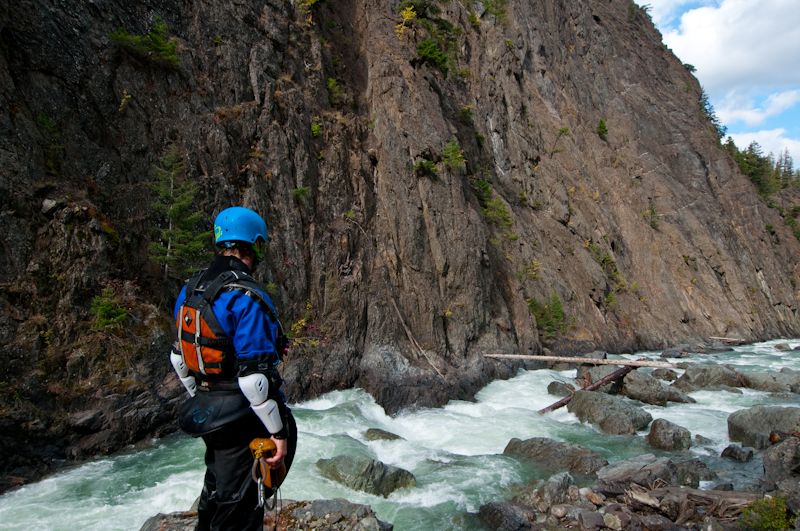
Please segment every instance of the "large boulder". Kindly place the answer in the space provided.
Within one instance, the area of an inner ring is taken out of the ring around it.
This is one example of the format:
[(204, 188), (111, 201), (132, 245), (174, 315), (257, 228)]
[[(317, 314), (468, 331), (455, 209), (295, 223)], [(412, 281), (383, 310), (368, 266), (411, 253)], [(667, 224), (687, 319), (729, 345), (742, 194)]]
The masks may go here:
[(598, 478), (594, 484), (593, 490), (607, 496), (623, 494), (630, 488), (631, 484), (636, 484), (648, 488), (658, 480), (663, 480), (668, 486), (678, 486), (678, 473), (675, 464), (667, 458), (657, 458), (652, 454), (643, 454), (630, 459), (613, 463), (598, 471)]
[(551, 470), (560, 472), (565, 471), (586, 475), (592, 474), (609, 463), (605, 457), (595, 451), (581, 445), (569, 442), (560, 442), (547, 438), (533, 438), (525, 441), (513, 437), (504, 450), (503, 455), (520, 456), (531, 460)]
[(581, 390), (575, 392), (572, 399), (568, 405), (568, 410), (578, 416), (581, 421), (599, 425), (604, 431), (603, 424), (605, 420), (615, 415), (623, 415), (629, 419), (631, 423), (627, 434), (633, 434), (637, 430), (645, 429), (652, 420), (652, 416), (643, 409), (634, 405), (622, 398), (598, 392)]
[(790, 479), (800, 480), (800, 439), (793, 437), (789, 437), (781, 442), (765, 450), (763, 456), (764, 481), (767, 488), (772, 489), (776, 488), (777, 484), (783, 480)]
[(666, 406), (669, 394), (665, 386), (661, 382), (650, 375), (640, 371), (634, 370), (627, 374), (624, 379), (623, 394), (632, 399), (640, 401), (649, 404), (661, 406)]
[(358, 490), (387, 497), (392, 492), (400, 488), (416, 486), (416, 479), (410, 472), (363, 456), (341, 455), (330, 459), (321, 459), (316, 463), (322, 475), (355, 490)]
[[(607, 376), (620, 369), (620, 366), (604, 365), (582, 365), (577, 370), (576, 380), (581, 383), (583, 388)], [(623, 383), (621, 378), (613, 381), (595, 390), (596, 391), (611, 394), (619, 394), (622, 390)]]
[(665, 419), (657, 419), (652, 422), (649, 433), (646, 437), (648, 443), (653, 447), (658, 449), (671, 451), (687, 449), (691, 447), (691, 434), (688, 430)]
[(548, 385), (547, 390), (548, 394), (559, 397), (565, 397), (571, 395), (575, 390), (574, 385), (565, 382), (557, 381), (553, 381)]
[(730, 441), (741, 442), (743, 446), (750, 446), (760, 450), (770, 446), (769, 437), (770, 432), (777, 430), (787, 432), (796, 431), (800, 425), (800, 408), (762, 405), (757, 405), (751, 408), (740, 410), (732, 413), (727, 420)]
[[(701, 389), (718, 386), (738, 387), (742, 387), (741, 375), (736, 371), (730, 367), (723, 365), (687, 365), (684, 374), (675, 383), (684, 382), (689, 384), (696, 389)], [(680, 385), (677, 385), (680, 389)]]
[(752, 373), (741, 373), (744, 386), (753, 389), (769, 392), (793, 392), (797, 393), (800, 389), (800, 373), (787, 368), (782, 368), (780, 372), (772, 371)]
[(670, 386), (663, 386), (667, 394), (667, 402), (684, 403), (696, 403), (695, 399), (689, 396), (682, 391), (676, 387)]

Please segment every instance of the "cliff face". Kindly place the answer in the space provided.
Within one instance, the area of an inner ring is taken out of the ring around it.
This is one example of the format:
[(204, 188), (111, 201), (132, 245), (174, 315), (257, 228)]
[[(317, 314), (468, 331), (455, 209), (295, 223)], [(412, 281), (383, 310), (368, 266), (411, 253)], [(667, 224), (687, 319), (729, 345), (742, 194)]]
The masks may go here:
[[(489, 362), (480, 353), (541, 353), (543, 344), (558, 348), (653, 349), (693, 339), (737, 335), (750, 341), (798, 333), (794, 288), (800, 244), (718, 146), (715, 131), (699, 111), (700, 84), (664, 45), (646, 13), (624, 1), (508, 1), (505, 16), (485, 12), (482, 3), (416, 3), (418, 17), (397, 37), (397, 3), (370, 0), (317, 2), (305, 13), (289, 2), (94, 2), (77, 5), (25, 0), (0, 6), (0, 220), (0, 349), (2, 473), (34, 476), (47, 470), (47, 458), (85, 457), (175, 429), (171, 420), (182, 393), (166, 360), (172, 300), (180, 284), (163, 281), (159, 267), (147, 257), (147, 246), (161, 218), (153, 209), (153, 167), (170, 142), (182, 153), (187, 178), (199, 184), (194, 204), (207, 228), (218, 210), (238, 203), (261, 212), (270, 227), (268, 258), (255, 276), (272, 285), (286, 329), (295, 322), (299, 340), (283, 371), (292, 401), (351, 386), (363, 387), (392, 413), (407, 405), (436, 406), (452, 398), (469, 398), (491, 378), (511, 376), (518, 365)], [(160, 22), (177, 42), (178, 65), (152, 51), (142, 53), (110, 42), (109, 35), (122, 26), (132, 35), (146, 36)], [(98, 329), (90, 301), (111, 283), (128, 313), (122, 329)], [(558, 296), (565, 320), (538, 329), (527, 300), (544, 304)], [(450, 56), (421, 58), (416, 49), (429, 38)], [(600, 119), (608, 126), (604, 139), (597, 133)]]

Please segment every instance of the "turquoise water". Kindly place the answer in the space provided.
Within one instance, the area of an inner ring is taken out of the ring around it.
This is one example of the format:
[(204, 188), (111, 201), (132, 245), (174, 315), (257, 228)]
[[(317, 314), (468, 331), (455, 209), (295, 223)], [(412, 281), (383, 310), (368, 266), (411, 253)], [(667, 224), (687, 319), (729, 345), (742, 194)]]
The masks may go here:
[[(512, 380), (492, 382), (477, 395), (477, 402), (453, 401), (443, 408), (417, 410), (390, 417), (361, 389), (336, 392), (293, 406), (300, 433), (298, 453), (282, 491), (283, 498), (303, 500), (339, 497), (372, 506), (381, 519), (394, 523), (397, 530), (484, 530), (480, 520), (472, 515), (485, 503), (509, 498), (511, 485), (546, 476), (544, 471), (501, 455), (510, 438), (548, 437), (587, 445), (613, 461), (649, 452), (681, 459), (698, 456), (722, 476), (712, 484), (737, 481), (762, 473), (759, 458), (743, 465), (716, 457), (729, 444), (726, 419), (731, 412), (760, 403), (800, 406), (797, 394), (775, 395), (744, 389), (742, 394), (700, 391), (692, 394), (697, 404), (671, 404), (667, 407), (644, 406), (656, 418), (665, 418), (713, 441), (709, 445), (693, 447), (686, 455), (653, 451), (642, 438), (646, 431), (633, 436), (608, 436), (590, 425), (581, 424), (564, 407), (542, 417), (536, 412), (556, 401), (545, 389), (553, 379), (567, 380), (576, 376), (574, 371), (522, 371)], [(137, 531), (147, 518), (155, 514), (188, 509), (199, 493), (203, 474), (203, 442), (182, 436), (154, 441), (151, 448), (120, 453), (63, 472), (0, 497), (0, 527), (4, 530), (55, 530)], [(363, 454), (411, 471), (417, 477), (418, 487), (393, 493), (388, 499), (350, 490), (319, 476), (315, 461), (342, 454)], [(727, 363), (744, 372), (789, 368), (800, 371), (800, 352), (779, 352), (772, 347), (781, 341), (770, 341), (715, 355), (696, 355), (690, 360), (701, 363)], [(402, 441), (367, 441), (363, 435), (368, 428), (379, 428), (402, 436)], [(657, 357), (657, 353), (639, 353), (624, 358)]]

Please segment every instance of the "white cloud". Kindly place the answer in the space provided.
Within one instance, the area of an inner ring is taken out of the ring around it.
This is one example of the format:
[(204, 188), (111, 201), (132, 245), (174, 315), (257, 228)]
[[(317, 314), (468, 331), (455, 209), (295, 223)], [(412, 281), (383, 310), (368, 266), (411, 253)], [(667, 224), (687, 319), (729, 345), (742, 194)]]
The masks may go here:
[(785, 138), (787, 131), (782, 128), (759, 131), (750, 133), (730, 134), (739, 149), (744, 150), (754, 141), (758, 142), (762, 149), (764, 155), (772, 152), (775, 156), (787, 149), (793, 157), (800, 161), (800, 139)]
[[(686, 4), (696, 4), (697, 0), (638, 0), (637, 3), (641, 6), (646, 5), (650, 5), (651, 9), (650, 13), (654, 21), (662, 30), (671, 28), (679, 15)], [(707, 1), (704, 3), (710, 3)]]
[[(797, 0), (721, 0), (718, 4), (689, 10), (682, 15), (679, 27), (666, 29), (663, 39), (682, 61), (698, 68), (696, 74), (712, 97), (716, 98), (734, 91), (744, 94), (750, 94), (766, 87), (794, 88), (800, 85), (800, 5)], [(661, 12), (668, 13), (677, 9), (684, 3), (680, 0), (664, 0), (656, 3)]]
[(726, 95), (717, 106), (716, 112), (723, 124), (732, 124), (741, 120), (751, 127), (761, 123), (767, 118), (778, 115), (791, 108), (800, 101), (800, 89), (796, 89), (772, 94), (759, 107), (755, 107), (753, 100), (749, 97), (733, 91)]

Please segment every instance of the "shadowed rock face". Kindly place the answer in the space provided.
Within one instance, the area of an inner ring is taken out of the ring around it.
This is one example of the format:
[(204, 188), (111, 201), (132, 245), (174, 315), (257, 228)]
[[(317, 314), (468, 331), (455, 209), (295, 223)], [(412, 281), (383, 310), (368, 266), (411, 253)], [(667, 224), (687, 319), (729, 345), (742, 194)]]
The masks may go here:
[[(646, 14), (616, 3), (509, 0), (507, 22), (485, 14), (474, 28), (462, 3), (448, 3), (436, 16), (462, 30), (453, 36), (458, 53), (447, 76), (418, 57), (416, 48), (428, 35), (422, 25), (408, 29), (399, 41), (394, 29), (400, 20), (391, 2), (317, 2), (308, 26), (292, 2), (111, 2), (55, 5), (38, 0), (20, 0), (0, 13), (0, 168), (0, 220), (5, 228), (0, 253), (0, 380), (10, 384), (3, 392), (3, 464), (21, 443), (32, 448), (57, 440), (52, 456), (13, 466), (34, 477), (42, 462), (101, 449), (105, 452), (175, 428), (170, 422), (181, 394), (166, 360), (171, 305), (180, 286), (146, 256), (152, 228), (166, 225), (154, 208), (153, 167), (170, 141), (180, 150), (188, 178), (198, 185), (193, 207), (205, 228), (221, 208), (241, 203), (262, 213), (270, 228), (267, 257), (255, 276), (274, 287), (274, 299), (286, 326), (306, 319), (298, 331), (305, 339), (282, 369), (291, 401), (354, 386), (364, 388), (391, 414), (406, 406), (439, 406), (454, 398), (468, 399), (492, 379), (512, 376), (521, 363), (485, 361), (480, 352), (540, 353), (543, 345), (526, 300), (561, 299), (569, 338), (608, 351), (663, 348), (673, 343), (736, 334), (750, 340), (800, 333), (791, 283), (800, 244), (720, 149), (710, 123), (698, 113), (699, 83), (666, 47)], [(91, 333), (91, 300), (115, 278), (137, 284), (129, 300), (136, 323), (129, 335)], [(108, 35), (122, 27), (135, 36), (151, 31), (158, 14), (177, 43), (178, 66), (110, 44)], [(112, 419), (111, 429), (126, 431), (106, 447), (79, 432), (95, 428), (95, 421), (66, 425), (68, 414), (128, 407), (145, 402), (150, 412), (144, 418)], [(455, 139), (467, 165), (444, 165), (445, 144)], [(422, 160), (437, 164), (438, 173), (413, 170)], [(596, 134), (600, 118), (608, 125), (607, 139)], [(120, 360), (105, 356), (134, 343)]]

